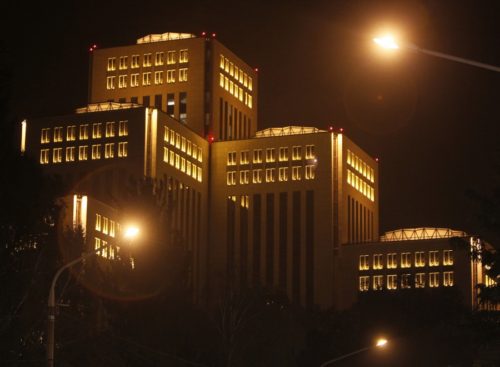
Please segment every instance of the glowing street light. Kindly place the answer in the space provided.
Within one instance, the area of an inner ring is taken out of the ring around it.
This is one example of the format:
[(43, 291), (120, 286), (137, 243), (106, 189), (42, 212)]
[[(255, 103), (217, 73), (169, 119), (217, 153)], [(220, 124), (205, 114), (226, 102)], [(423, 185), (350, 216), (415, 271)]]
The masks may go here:
[(420, 53), (425, 54), (432, 56), (449, 60), (460, 63), (469, 65), (496, 72), (500, 72), (500, 67), (471, 60), (447, 54), (435, 51), (422, 48), (414, 44), (410, 43), (398, 43), (392, 35), (388, 34), (379, 37), (373, 38), (373, 42), (383, 48), (387, 50), (397, 50), (402, 49)]
[[(55, 294), (55, 286), (60, 275), (67, 269), (85, 260), (86, 259), (96, 255), (102, 249), (110, 247), (110, 243), (108, 245), (100, 247), (92, 251), (83, 254), (83, 255), (61, 267), (56, 273), (52, 281), (48, 301), (48, 323), (47, 346), (47, 363), (48, 367), (54, 367), (54, 351), (55, 339), (54, 335), (55, 329), (55, 313), (56, 309)], [(126, 239), (130, 243), (132, 239), (136, 238), (139, 233), (139, 228), (134, 226), (128, 226), (123, 233), (123, 239)], [(121, 242), (127, 242), (122, 240)]]
[(352, 352), (333, 359), (325, 362), (319, 367), (325, 367), (335, 363), (339, 361), (369, 350), (371, 349), (378, 348), (384, 348), (388, 344), (388, 340), (384, 338), (379, 338), (374, 345), (369, 346)]

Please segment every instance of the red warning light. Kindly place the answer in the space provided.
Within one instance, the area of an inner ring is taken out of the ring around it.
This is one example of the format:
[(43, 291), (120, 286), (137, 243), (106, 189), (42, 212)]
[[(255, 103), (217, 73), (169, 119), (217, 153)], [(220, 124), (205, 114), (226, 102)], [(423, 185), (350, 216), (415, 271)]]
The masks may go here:
[(93, 50), (93, 48), (91, 46), (89, 49), (89, 52), (92, 52)]
[(215, 38), (216, 37), (216, 33), (212, 33), (212, 38)]
[(209, 143), (213, 143), (215, 141), (215, 137), (211, 134), (209, 134), (207, 138), (207, 139)]
[(96, 47), (97, 49), (97, 45), (95, 43), (92, 47), (95, 49)]
[(259, 71), (259, 68), (255, 67), (257, 68), (254, 68), (254, 71), (257, 72)]
[(328, 132), (333, 132), (334, 131), (334, 127), (333, 126), (329, 126), (328, 130), (330, 131)]
[(206, 32), (204, 30), (201, 34), (201, 36), (204, 36), (202, 37), (206, 36)]
[(344, 129), (342, 128), (339, 129), (340, 133), (343, 133)]
[(377, 156), (375, 159), (376, 162), (379, 162), (379, 158)]

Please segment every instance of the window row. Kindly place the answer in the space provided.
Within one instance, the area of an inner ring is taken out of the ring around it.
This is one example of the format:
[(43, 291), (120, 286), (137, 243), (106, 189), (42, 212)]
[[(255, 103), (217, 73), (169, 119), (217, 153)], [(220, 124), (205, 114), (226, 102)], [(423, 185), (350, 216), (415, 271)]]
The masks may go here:
[(385, 276), (384, 275), (364, 276), (359, 276), (359, 291), (363, 292), (371, 290), (381, 290), (385, 289), (390, 290), (420, 288), (430, 287), (431, 288), (436, 288), (441, 286), (448, 287), (454, 286), (454, 275), (453, 270), (441, 273), (437, 272), (409, 274), (402, 274), (400, 275), (392, 274)]
[(220, 73), (219, 80), (219, 84), (221, 88), (223, 88), (236, 98), (240, 100), (240, 102), (244, 102), (244, 104), (250, 108), (253, 108), (253, 98), (251, 94), (245, 91), (235, 83), (226, 76)]
[[(107, 76), (106, 81), (106, 86), (107, 90), (114, 90), (118, 86), (119, 89), (130, 87), (147, 86), (154, 84), (157, 85), (175, 83), (178, 77), (177, 81), (182, 82), (188, 82), (188, 68), (181, 68), (177, 70), (176, 69), (168, 70), (164, 74), (164, 71), (146, 72), (141, 74), (137, 73), (130, 74), (130, 80), (128, 75), (119, 75), (118, 78), (115, 76)], [(115, 84), (118, 79), (118, 85)]]
[[(405, 268), (410, 268), (412, 265), (412, 252), (402, 252), (399, 257), (399, 265), (398, 262), (398, 253), (389, 253), (384, 256), (384, 254), (362, 255), (359, 256), (359, 270), (369, 270), (371, 265), (374, 270), (384, 269), (384, 257), (385, 259), (385, 267), (388, 269), (393, 269), (398, 267)], [(413, 253), (414, 267), (425, 267), (428, 259), (428, 266), (432, 267), (440, 265), (441, 261), (443, 266), (450, 266), (454, 264), (453, 250), (442, 250), (442, 252), (437, 250), (428, 251), (428, 257), (426, 260), (426, 252), (422, 251), (417, 251)], [(370, 258), (372, 258), (372, 262), (370, 262)]]
[[(239, 165), (245, 165), (250, 163), (250, 150), (239, 151)], [(252, 155), (252, 163), (263, 163), (263, 149), (254, 149)], [(292, 153), (291, 157), (294, 161), (302, 159), (302, 146), (292, 146)], [(237, 151), (227, 152), (227, 166), (233, 166), (237, 164)], [(278, 159), (281, 162), (289, 160), (289, 147), (280, 147)], [(268, 148), (264, 150), (266, 154), (265, 160), (267, 163), (276, 161), (275, 152), (275, 148)], [(305, 159), (315, 159), (314, 145), (305, 145)]]
[(164, 147), (163, 158), (164, 162), (169, 164), (184, 173), (196, 180), (202, 183), (202, 168), (198, 166), (176, 153), (172, 150), (170, 150), (166, 147)]
[[(78, 155), (78, 161), (86, 161), (89, 157), (89, 146), (77, 146), (79, 147), (71, 146), (73, 147), (57, 148), (52, 148), (52, 161), (50, 160), (51, 156), (51, 149), (40, 149), (40, 164), (59, 163), (63, 163), (63, 152), (65, 153), (64, 162), (73, 162), (77, 160), (77, 153)], [(103, 157), (106, 159), (114, 158), (116, 151), (116, 156), (120, 158), (128, 157), (128, 142), (120, 142), (118, 143), (97, 144), (91, 146), (91, 160), (101, 159)], [(102, 146), (104, 146), (104, 154), (102, 154)]]
[(364, 177), (373, 183), (374, 181), (374, 169), (372, 168), (365, 162), (354, 153), (348, 149), (347, 150), (347, 164), (351, 166), (352, 167)]
[[(92, 138), (95, 139), (102, 138), (103, 134), (103, 127), (104, 129), (104, 136), (107, 138), (116, 136), (116, 122), (110, 121), (111, 122), (101, 123), (85, 124), (79, 125), (79, 140), (87, 140), (89, 137), (89, 130), (92, 129)], [(53, 127), (53, 142), (64, 142), (64, 127)], [(75, 141), (77, 134), (77, 125), (66, 126), (66, 141)], [(128, 136), (128, 120), (118, 121), (118, 137)], [(51, 128), (41, 128), (41, 143), (43, 144), (50, 143), (52, 130)]]
[(94, 244), (94, 249), (96, 252), (97, 256), (99, 256), (107, 259), (112, 260), (118, 259), (118, 256), (119, 248), (113, 245), (111, 245), (106, 241), (97, 237), (95, 237)]
[(201, 163), (203, 159), (202, 148), (190, 140), (171, 129), (165, 126), (164, 131), (164, 142), (168, 143), (194, 159), (198, 160)]
[[(161, 66), (165, 64), (170, 65), (176, 64), (177, 62), (182, 63), (187, 63), (189, 60), (188, 49), (180, 49), (177, 54), (177, 50), (167, 51), (165, 56), (165, 52), (156, 52), (154, 55), (154, 66)], [(117, 67), (117, 59), (118, 61), (118, 70), (126, 70), (130, 66), (131, 69), (139, 68), (141, 63), (140, 61), (141, 55), (135, 54), (130, 57), (130, 65), (129, 62), (129, 56), (111, 57), (107, 59), (107, 71), (115, 71)], [(151, 67), (153, 63), (153, 53), (145, 53), (142, 58), (142, 67)]]
[(374, 194), (375, 192), (373, 187), (372, 187), (351, 170), (347, 169), (347, 183), (361, 193), (370, 200), (374, 202)]
[[(249, 170), (233, 171), (227, 171), (227, 185), (237, 185), (237, 175), (239, 171), (239, 184), (250, 184), (250, 172), (252, 172), (251, 182), (255, 184), (264, 182), (269, 183), (276, 181), (276, 170), (278, 173), (278, 182), (289, 181), (289, 167), (280, 167), (277, 169), (273, 168)], [(307, 180), (315, 179), (315, 166), (311, 165), (306, 165), (305, 167), (299, 166), (295, 166), (291, 167), (291, 181), (299, 181), (303, 178)]]
[(102, 233), (110, 236), (111, 237), (115, 237), (115, 234), (119, 232), (120, 225), (116, 222), (113, 220), (109, 219), (109, 218), (96, 213), (95, 220), (95, 230)]
[(252, 77), (247, 74), (222, 54), (220, 56), (220, 69), (224, 71), (234, 78), (234, 80), (250, 90), (251, 91), (253, 90), (253, 86)]

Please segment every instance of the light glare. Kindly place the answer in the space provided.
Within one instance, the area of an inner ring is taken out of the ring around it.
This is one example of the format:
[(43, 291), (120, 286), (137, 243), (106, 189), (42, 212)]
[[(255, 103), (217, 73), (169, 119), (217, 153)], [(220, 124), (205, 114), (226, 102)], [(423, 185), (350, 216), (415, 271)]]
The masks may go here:
[(378, 339), (376, 343), (376, 347), (383, 347), (388, 343), (387, 339), (383, 338), (379, 338), (381, 339)]
[(139, 228), (134, 226), (129, 226), (131, 227), (127, 227), (126, 231), (125, 229), (124, 237), (130, 239), (134, 238), (138, 235), (139, 231)]
[(398, 45), (394, 39), (391, 35), (386, 35), (382, 37), (377, 37), (373, 39), (374, 42), (380, 46), (387, 49), (398, 49), (399, 47)]

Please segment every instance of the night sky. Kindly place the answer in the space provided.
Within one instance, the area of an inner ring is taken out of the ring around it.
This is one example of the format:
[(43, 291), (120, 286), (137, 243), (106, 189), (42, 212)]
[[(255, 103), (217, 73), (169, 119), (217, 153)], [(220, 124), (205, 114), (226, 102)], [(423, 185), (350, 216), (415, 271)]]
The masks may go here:
[(383, 57), (370, 42), (379, 29), (389, 27), (398, 31), (401, 37), (422, 47), (500, 66), (500, 6), (497, 1), (270, 1), (237, 1), (228, 2), (212, 1), (91, 1), (52, 6), (45, 2), (30, 3), (12, 2), (2, 14), (10, 20), (2, 23), (2, 59), (11, 77), (12, 111), (17, 118), (62, 114), (86, 104), (88, 80), (88, 47), (94, 43), (103, 48), (136, 43), (136, 39), (150, 33), (185, 32), (199, 34), (203, 31), (216, 32), (219, 40), (252, 66), (259, 68), (259, 128), (294, 124), (326, 128), (330, 125), (344, 128), (345, 133), (370, 154), (380, 158), (380, 206), (381, 232), (397, 228), (426, 226), (449, 227), (480, 234), (476, 205), (464, 195), (467, 188), (488, 194), (499, 164), (500, 74), (423, 55), (405, 52)]

